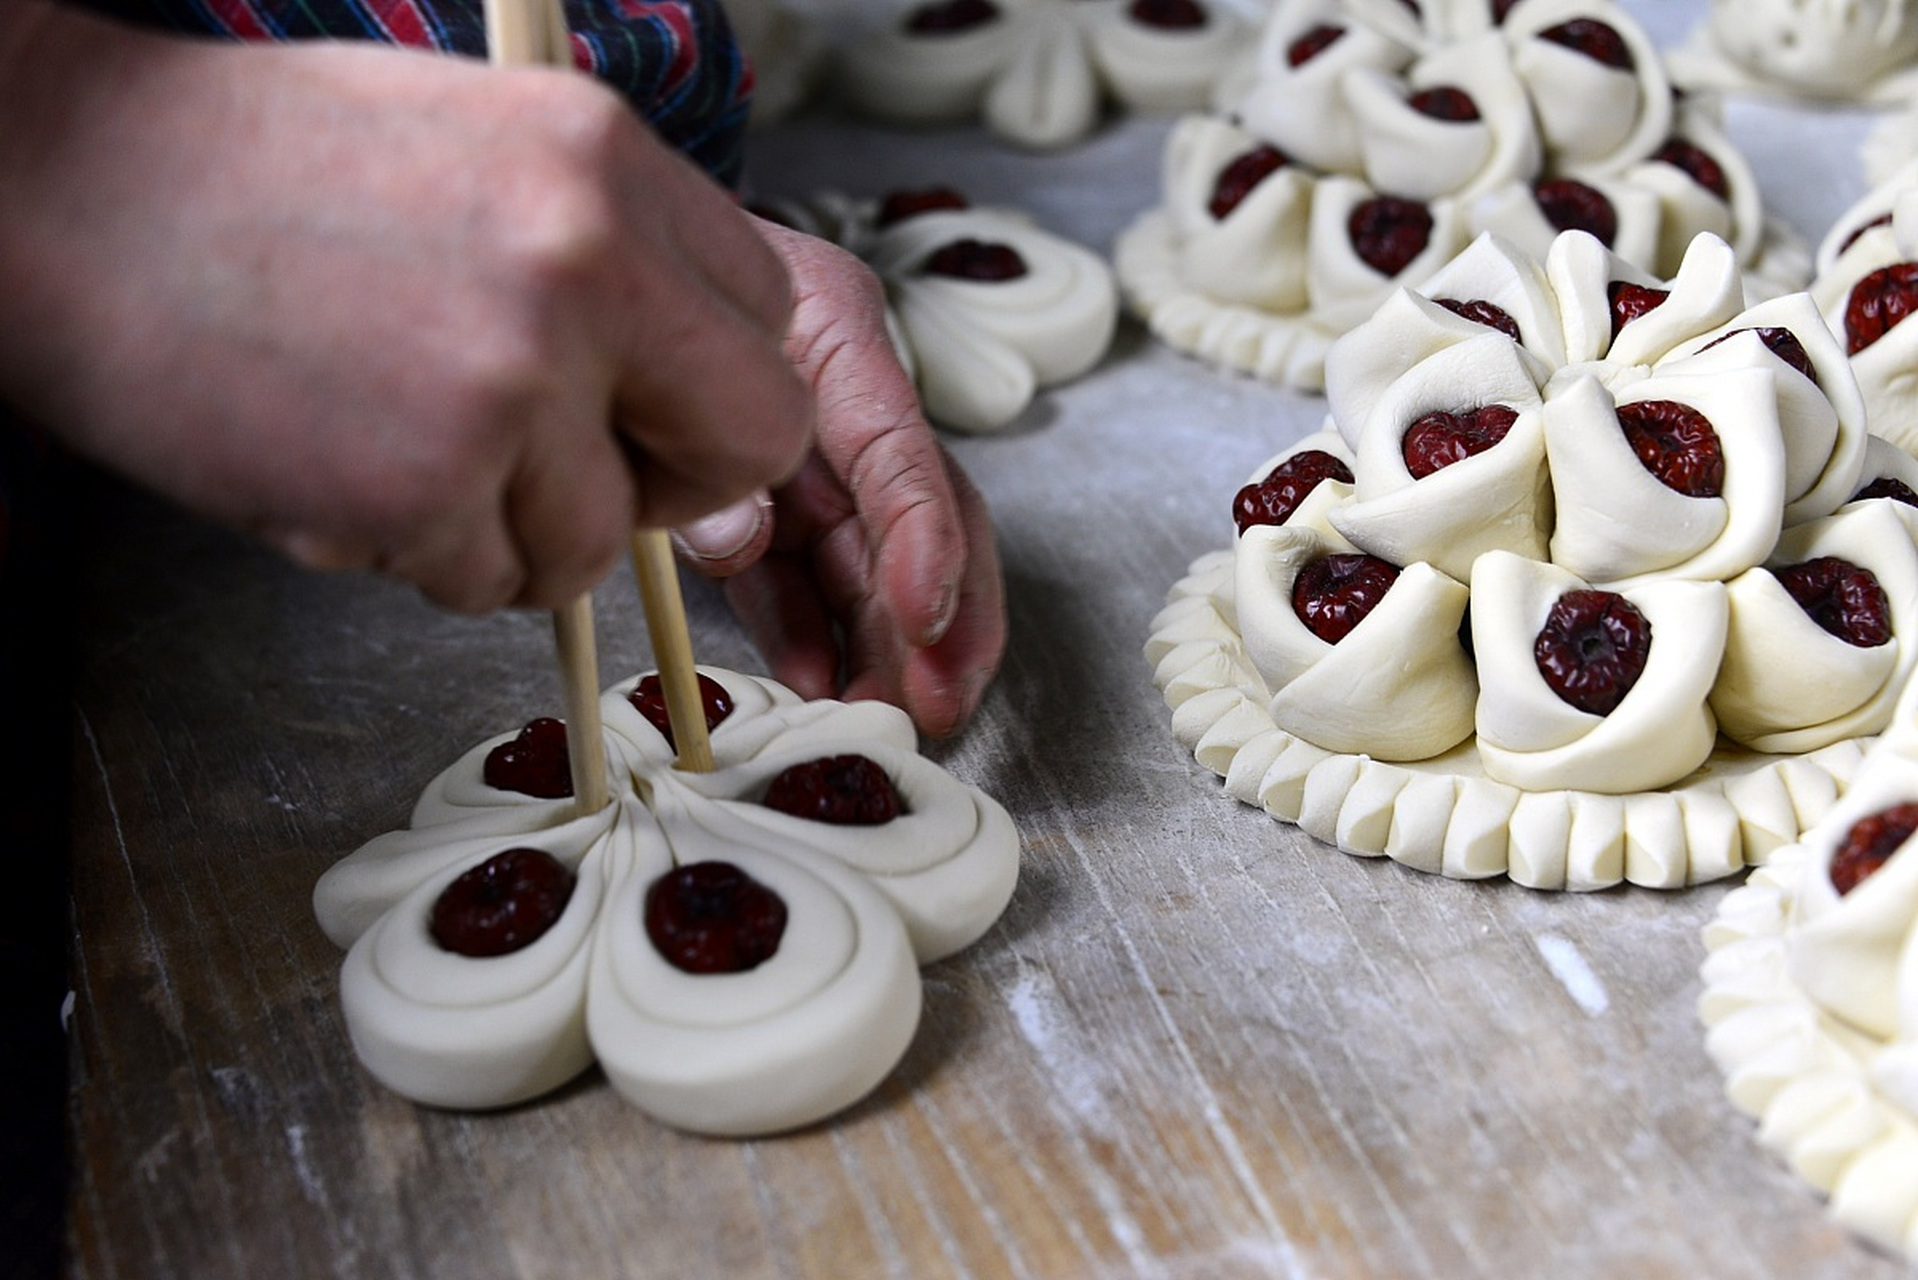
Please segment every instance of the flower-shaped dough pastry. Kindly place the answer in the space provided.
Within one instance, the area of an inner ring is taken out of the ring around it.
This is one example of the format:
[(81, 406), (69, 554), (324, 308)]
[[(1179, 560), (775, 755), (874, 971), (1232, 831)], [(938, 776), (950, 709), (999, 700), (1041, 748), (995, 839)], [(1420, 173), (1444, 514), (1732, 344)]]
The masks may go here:
[[(1667, 785), (1703, 763), (1713, 748), (1715, 724), (1707, 702), (1727, 626), (1723, 585), (1666, 579), (1621, 592), (1600, 592), (1562, 568), (1503, 552), (1490, 552), (1479, 562), (1472, 581), (1472, 635), (1482, 680), (1476, 719), (1479, 752), (1489, 776), (1530, 791), (1570, 788), (1617, 794)], [(1562, 683), (1576, 691), (1590, 682), (1610, 707), (1598, 712), (1576, 704)], [(1621, 610), (1636, 617), (1637, 634), (1626, 637), (1617, 622)], [(1547, 675), (1555, 650), (1557, 674)]]
[[(810, 1123), (861, 1098), (890, 1071), (912, 1036), (920, 1003), (917, 966), (966, 946), (988, 928), (1010, 896), (1017, 868), (1018, 837), (1002, 808), (916, 755), (910, 721), (882, 703), (805, 702), (773, 682), (710, 670), (721, 709), (711, 737), (718, 768), (707, 775), (677, 772), (672, 745), (635, 702), (635, 680), (606, 691), (600, 706), (614, 789), (608, 806), (582, 817), (565, 794), (542, 799), (504, 786), (489, 760), (516, 740), (507, 734), (463, 756), (429, 785), (410, 828), (377, 838), (327, 871), (315, 888), (315, 911), (329, 936), (346, 948), (341, 1001), (357, 1053), (382, 1083), (423, 1103), (455, 1107), (503, 1106), (547, 1092), (597, 1060), (620, 1092), (661, 1121), (716, 1135), (771, 1132)], [(825, 797), (859, 796), (858, 813), (835, 810)]]
[(1876, 734), (1886, 727), (1918, 655), (1918, 510), (1888, 497), (1848, 504), (1839, 513), (1785, 530), (1766, 566), (1748, 571), (1727, 583), (1730, 617), (1725, 655), (1710, 702), (1727, 737), (1762, 751), (1801, 753), (1844, 738)]
[(1386, 760), (1423, 759), (1449, 749), (1471, 734), (1476, 687), (1458, 634), (1468, 595), (1466, 587), (1426, 564), (1414, 563), (1399, 569), (1368, 557), (1343, 553), (1309, 529), (1281, 526), (1250, 527), (1241, 537), (1236, 562), (1235, 598), (1246, 651), (1274, 693), (1268, 711), (1277, 726), (1329, 750), (1367, 753)]
[[(1086, 373), (1107, 352), (1117, 323), (1117, 289), (1103, 260), (1089, 250), (1041, 230), (1026, 219), (1003, 211), (932, 211), (878, 231), (868, 259), (883, 280), (906, 341), (929, 416), (936, 422), (967, 431), (991, 431), (1006, 425), (1029, 403), (1038, 388), (1063, 383)], [(941, 269), (941, 255), (964, 244), (981, 244), (1011, 251), (1023, 268), (1015, 274), (954, 274)]]
[(1104, 259), (1086, 248), (1044, 230), (1023, 213), (1003, 208), (971, 207), (960, 193), (944, 187), (894, 193), (884, 201), (856, 201), (828, 192), (805, 202), (772, 202), (763, 211), (800, 229), (838, 242), (867, 260), (886, 288), (892, 331), (903, 362), (916, 379), (928, 418), (945, 427), (970, 432), (993, 432), (1012, 424), (1040, 389), (1076, 379), (1096, 365), (1110, 346), (1118, 319), (1118, 288)]
[(1241, 55), (1246, 27), (1228, 8), (1200, 0), (936, 0), (904, 11), (888, 26), (854, 41), (841, 52), (835, 82), (854, 107), (875, 117), (903, 123), (949, 124), (978, 119), (1007, 140), (1037, 148), (1057, 147), (1080, 140), (1096, 127), (1108, 102), (1139, 110), (1187, 110), (1203, 105), (1215, 80)]

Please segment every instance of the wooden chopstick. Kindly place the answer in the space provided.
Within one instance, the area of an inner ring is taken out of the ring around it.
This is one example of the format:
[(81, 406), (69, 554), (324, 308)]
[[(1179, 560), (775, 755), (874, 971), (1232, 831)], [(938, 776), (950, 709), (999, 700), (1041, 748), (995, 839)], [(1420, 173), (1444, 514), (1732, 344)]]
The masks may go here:
[[(591, 595), (585, 593), (569, 605), (554, 612), (553, 617), (571, 773), (576, 809), (583, 816), (599, 811), (609, 800), (599, 705), (599, 686)], [(565, 52), (564, 40), (555, 48), (555, 33), (566, 29), (558, 0), (483, 0), (490, 63), (494, 65), (565, 65), (556, 59)]]
[[(712, 771), (714, 763), (680, 586), (667, 534), (662, 530), (637, 530), (632, 538), (632, 554), (677, 754), (676, 767), (690, 771)], [(598, 711), (597, 666), (592, 633), (590, 595), (555, 614), (556, 640), (566, 703), (566, 718), (576, 800), (581, 813), (594, 812), (606, 802), (604, 754)], [(572, 66), (568, 33), (560, 0), (483, 0), (490, 61), (495, 65)], [(591, 777), (582, 776), (590, 763)]]
[(686, 771), (711, 772), (715, 766), (675, 561), (666, 531), (654, 529), (637, 530), (632, 537), (632, 555), (677, 753), (675, 767)]
[(605, 750), (599, 711), (600, 694), (591, 595), (583, 594), (566, 607), (554, 611), (555, 642), (562, 683), (562, 702), (576, 808), (581, 817), (597, 812), (609, 802)]

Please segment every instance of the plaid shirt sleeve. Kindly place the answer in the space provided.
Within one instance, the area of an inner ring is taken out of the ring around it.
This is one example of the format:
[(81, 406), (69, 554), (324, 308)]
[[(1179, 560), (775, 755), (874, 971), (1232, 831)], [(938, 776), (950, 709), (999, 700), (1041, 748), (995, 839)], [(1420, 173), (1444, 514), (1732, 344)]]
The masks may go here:
[[(574, 63), (621, 92), (664, 138), (728, 186), (737, 186), (752, 73), (717, 0), (565, 0)], [(96, 11), (158, 27), (240, 40), (363, 39), (485, 57), (482, 0), (79, 0)]]

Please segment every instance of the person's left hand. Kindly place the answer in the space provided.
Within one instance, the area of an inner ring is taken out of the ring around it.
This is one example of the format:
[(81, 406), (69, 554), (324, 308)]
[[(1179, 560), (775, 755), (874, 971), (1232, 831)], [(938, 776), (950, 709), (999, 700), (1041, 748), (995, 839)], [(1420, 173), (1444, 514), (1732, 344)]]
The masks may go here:
[(760, 229), (791, 275), (796, 300), (786, 353), (816, 395), (816, 445), (789, 483), (675, 532), (681, 558), (708, 576), (725, 579), (725, 595), (777, 678), (804, 696), (882, 699), (904, 708), (922, 731), (937, 738), (956, 732), (975, 711), (1004, 651), (1006, 629), (999, 561), (984, 500), (935, 438), (888, 337), (880, 283), (855, 256), (816, 238), (761, 220)]

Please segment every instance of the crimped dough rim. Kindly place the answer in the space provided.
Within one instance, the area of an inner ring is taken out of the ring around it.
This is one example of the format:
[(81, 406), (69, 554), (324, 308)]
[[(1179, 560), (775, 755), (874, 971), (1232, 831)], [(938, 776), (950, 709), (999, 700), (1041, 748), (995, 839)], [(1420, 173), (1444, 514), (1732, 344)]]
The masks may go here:
[(1787, 845), (1725, 898), (1702, 934), (1707, 951), (1697, 1012), (1707, 1029), (1707, 1049), (1726, 1080), (1726, 1094), (1739, 1110), (1759, 1121), (1758, 1140), (1827, 1197), (1833, 1219), (1884, 1247), (1918, 1263), (1918, 1184), (1909, 1175), (1918, 1165), (1918, 1119), (1879, 1091), (1871, 1076), (1868, 1054), (1878, 1046), (1828, 1013), (1792, 978), (1785, 960), (1787, 930), (1812, 851), (1805, 843)]
[(1651, 888), (1678, 888), (1725, 878), (1793, 843), (1831, 808), (1860, 765), (1868, 739), (1848, 739), (1800, 756), (1763, 755), (1722, 742), (1702, 769), (1670, 787), (1618, 797), (1580, 791), (1523, 792), (1483, 776), (1472, 740), (1429, 760), (1401, 764), (1324, 750), (1278, 728), (1265, 709), (1270, 695), (1239, 640), (1228, 600), (1234, 555), (1229, 549), (1201, 555), (1169, 593), (1168, 603), (1155, 619), (1144, 652), (1172, 715), (1173, 733), (1234, 797), (1353, 855), (1390, 857), (1416, 870), (1469, 880), (1503, 875), (1536, 889), (1585, 891), (1627, 882)]

